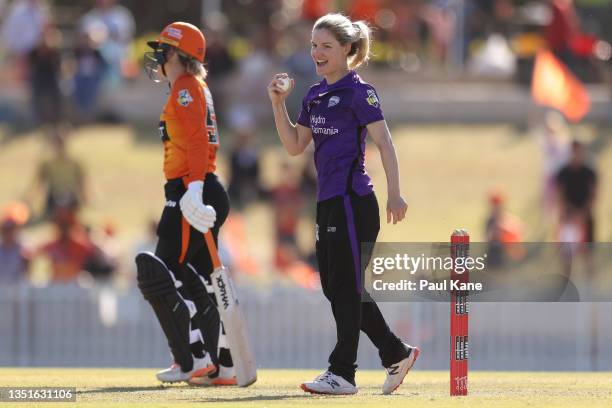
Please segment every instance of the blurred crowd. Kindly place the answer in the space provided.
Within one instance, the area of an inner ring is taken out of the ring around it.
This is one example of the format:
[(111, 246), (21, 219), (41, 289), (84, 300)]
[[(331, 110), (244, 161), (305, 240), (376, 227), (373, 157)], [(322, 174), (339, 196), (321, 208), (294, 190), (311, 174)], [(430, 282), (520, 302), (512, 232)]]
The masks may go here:
[[(83, 123), (99, 117), (104, 110), (100, 103), (101, 88), (118, 87), (123, 80), (135, 74), (129, 67), (129, 52), (135, 33), (135, 22), (131, 12), (115, 0), (99, 0), (92, 4), (92, 8), (79, 17), (69, 31), (58, 26), (59, 11), (44, 0), (14, 0), (0, 6), (0, 52), (3, 62), (1, 67), (3, 83), (23, 83), (29, 92), (30, 112), (21, 120), (28, 126), (46, 125), (57, 126), (61, 121), (69, 120), (74, 123)], [(19, 116), (8, 111), (1, 117)]]
[(526, 241), (527, 228), (531, 233), (538, 232), (537, 240), (564, 243), (563, 250), (565, 256), (566, 268), (571, 268), (571, 258), (582, 255), (586, 260), (588, 272), (592, 272), (592, 243), (596, 241), (596, 223), (595, 214), (600, 178), (592, 146), (574, 137), (571, 133), (571, 129), (558, 111), (550, 110), (545, 114), (541, 123), (535, 125), (532, 132), (540, 147), (541, 161), (542, 165), (539, 216), (539, 222), (528, 226), (518, 217), (507, 210), (508, 199), (502, 190), (491, 191), (489, 198), (489, 211), (485, 224), (485, 236), (488, 243), (489, 266), (495, 267), (509, 261), (521, 261), (527, 254), (520, 244)]
[[(544, 46), (549, 46), (585, 83), (604, 80), (600, 61), (610, 61), (612, 30), (606, 22), (612, 19), (612, 3), (607, 0), (413, 0), (248, 0), (195, 2), (199, 13), (194, 15), (194, 5), (155, 1), (149, 6), (115, 0), (91, 0), (84, 2), (65, 0), (1, 0), (0, 5), (0, 82), (13, 87), (20, 83), (28, 88), (31, 102), (29, 116), (5, 100), (0, 100), (0, 121), (20, 121), (26, 124), (55, 123), (67, 118), (76, 123), (98, 120), (120, 120), (121, 116), (104, 97), (140, 76), (139, 66), (146, 43), (170, 20), (185, 20), (203, 27), (207, 40), (207, 63), (213, 88), (226, 90), (216, 94), (222, 107), (228, 94), (250, 106), (261, 96), (248, 85), (267, 77), (272, 68), (284, 66), (303, 88), (315, 78), (309, 55), (309, 31), (313, 20), (330, 11), (342, 11), (357, 19), (363, 19), (376, 29), (372, 66), (432, 78), (467, 76), (481, 79), (504, 78), (529, 83), (534, 55)], [(134, 13), (143, 16), (137, 22)], [(194, 21), (193, 15), (203, 16)]]
[[(302, 94), (317, 80), (310, 55), (310, 31), (313, 21), (329, 11), (342, 11), (375, 27), (375, 46), (371, 65), (374, 70), (395, 70), (418, 77), (439, 78), (469, 76), (479, 79), (514, 79), (528, 84), (536, 51), (546, 46), (585, 83), (604, 80), (600, 65), (610, 59), (612, 0), (543, 0), (521, 1), (497, 0), (269, 0), (202, 1), (199, 15), (174, 2), (151, 2), (151, 7), (115, 0), (88, 1), (0, 0), (0, 87), (27, 91), (29, 106), (25, 111), (13, 104), (8, 92), (0, 98), (0, 123), (8, 123), (16, 130), (42, 126), (45, 143), (50, 147), (48, 156), (38, 164), (35, 179), (24, 189), (25, 202), (33, 194), (42, 194), (44, 210), (35, 215), (18, 203), (7, 205), (1, 219), (0, 282), (14, 282), (26, 278), (29, 263), (43, 257), (50, 266), (53, 282), (73, 281), (86, 272), (88, 276), (106, 281), (126, 267), (119, 264), (128, 251), (120, 251), (113, 223), (90, 226), (81, 221), (81, 209), (88, 204), (87, 173), (78, 157), (72, 156), (68, 147), (73, 128), (96, 121), (128, 121), (104, 97), (138, 85), (142, 76), (139, 67), (144, 46), (170, 19), (191, 21), (203, 27), (207, 41), (206, 62), (209, 82), (224, 133), (224, 150), (229, 160), (229, 191), (234, 211), (228, 222), (228, 254), (242, 271), (258, 271), (251, 258), (239, 254), (245, 225), (240, 216), (250, 207), (264, 202), (273, 212), (274, 246), (272, 257), (274, 269), (305, 287), (316, 287), (316, 266), (312, 248), (305, 248), (298, 240), (300, 219), (314, 219), (315, 173), (312, 159), (297, 167), (284, 162), (279, 164), (280, 180), (273, 187), (261, 184), (261, 146), (256, 142), (266, 125), (261, 119), (269, 115), (264, 85), (281, 66), (298, 84), (288, 103), (291, 116), (295, 118)], [(557, 226), (557, 239), (591, 240), (595, 224), (592, 216), (597, 174), (585, 160), (585, 145), (571, 142), (566, 126), (551, 113), (539, 132), (544, 162), (543, 213)], [(487, 238), (495, 245), (523, 240), (521, 221), (504, 211), (504, 192), (494, 192), (490, 198), (491, 213), (486, 224)], [(20, 228), (37, 225), (51, 225), (50, 240), (34, 248), (23, 248), (20, 239)], [(151, 223), (136, 248), (152, 250), (155, 244), (155, 224)]]
[[(78, 159), (73, 158), (66, 149), (67, 136), (63, 133), (54, 133), (49, 141), (51, 154), (38, 163), (34, 179), (26, 187), (21, 200), (7, 204), (0, 214), (0, 229), (1, 235), (0, 248), (0, 284), (10, 284), (27, 280), (31, 262), (42, 260), (47, 266), (51, 273), (48, 279), (54, 282), (71, 282), (78, 278), (82, 272), (88, 272), (88, 276), (106, 282), (118, 271), (120, 250), (115, 238), (115, 229), (113, 223), (107, 223), (94, 231), (91, 226), (83, 224), (80, 218), (80, 211), (86, 203), (87, 179), (84, 168)], [(35, 228), (44, 224), (48, 226), (49, 232), (46, 240), (29, 247), (23, 245), (20, 232), (23, 227)], [(29, 204), (35, 201), (38, 194), (43, 205), (39, 214), (33, 213)]]

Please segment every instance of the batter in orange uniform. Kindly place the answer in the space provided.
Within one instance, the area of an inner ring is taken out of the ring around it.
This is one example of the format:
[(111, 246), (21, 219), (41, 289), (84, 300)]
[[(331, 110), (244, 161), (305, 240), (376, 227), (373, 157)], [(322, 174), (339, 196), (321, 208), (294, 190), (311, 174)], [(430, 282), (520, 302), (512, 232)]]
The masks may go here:
[(229, 213), (229, 200), (226, 192), (214, 173), (219, 138), (212, 96), (205, 82), (206, 72), (203, 67), (206, 40), (200, 30), (191, 24), (178, 22), (165, 27), (157, 40), (149, 43), (155, 52), (145, 54), (145, 68), (154, 81), (168, 80), (170, 84), (170, 93), (160, 118), (159, 129), (164, 151), (163, 171), (167, 181), (164, 187), (166, 201), (157, 232), (159, 239), (155, 253), (141, 253), (136, 258), (139, 288), (154, 310), (166, 336), (175, 361), (171, 367), (158, 373), (157, 378), (163, 382), (194, 381), (198, 384), (236, 384), (229, 349), (220, 348), (221, 324), (214, 297), (206, 288), (213, 266), (204, 236), (210, 229), (217, 244), (219, 230)]

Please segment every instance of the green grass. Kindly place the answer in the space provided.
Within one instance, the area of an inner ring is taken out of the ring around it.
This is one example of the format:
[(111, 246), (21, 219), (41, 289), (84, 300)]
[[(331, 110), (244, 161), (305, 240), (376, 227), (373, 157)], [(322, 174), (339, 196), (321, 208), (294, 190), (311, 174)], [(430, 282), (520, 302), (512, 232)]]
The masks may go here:
[(297, 387), (300, 382), (314, 377), (319, 373), (311, 370), (259, 370), (259, 382), (248, 388), (227, 387), (223, 388), (200, 388), (183, 385), (161, 386), (154, 378), (154, 369), (73, 369), (39, 368), (17, 369), (0, 369), (0, 385), (6, 387), (77, 387), (77, 403), (26, 403), (0, 404), (7, 407), (39, 406), (44, 407), (62, 406), (71, 407), (189, 407), (216, 404), (225, 407), (349, 407), (449, 407), (607, 407), (612, 405), (612, 373), (470, 372), (470, 395), (466, 397), (448, 397), (448, 371), (417, 371), (410, 373), (405, 382), (393, 395), (383, 396), (380, 392), (380, 386), (384, 380), (384, 371), (359, 371), (357, 377), (359, 392), (356, 396), (314, 396), (303, 392)]

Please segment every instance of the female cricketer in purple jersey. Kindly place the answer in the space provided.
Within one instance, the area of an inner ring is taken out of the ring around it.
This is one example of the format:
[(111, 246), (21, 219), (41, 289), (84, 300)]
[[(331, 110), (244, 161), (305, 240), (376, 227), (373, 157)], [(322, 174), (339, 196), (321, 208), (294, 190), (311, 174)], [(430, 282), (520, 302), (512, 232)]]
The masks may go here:
[[(370, 29), (363, 21), (353, 22), (341, 14), (329, 14), (320, 18), (313, 27), (311, 53), (318, 74), (324, 77), (322, 81), (312, 86), (303, 100), (302, 109), (296, 125), (292, 124), (287, 113), (285, 101), (295, 84), (286, 74), (277, 74), (268, 87), (278, 133), (284, 147), (290, 155), (299, 155), (314, 139), (318, 187), (316, 250), (324, 295), (330, 301), (337, 328), (337, 343), (329, 358), (329, 368), (312, 381), (301, 384), (303, 390), (314, 393), (329, 394), (353, 394), (357, 392), (354, 379), (360, 329), (365, 332), (378, 349), (382, 364), (387, 370), (387, 378), (382, 388), (383, 394), (391, 393), (399, 386), (418, 357), (419, 349), (405, 344), (391, 332), (378, 307), (364, 290), (361, 280), (360, 258), (368, 259), (372, 254), (361, 253), (360, 242), (375, 242), (380, 228), (379, 210), (370, 177), (366, 174), (364, 159), (366, 134), (370, 134), (380, 152), (388, 183), (387, 222), (396, 223), (404, 218), (407, 205), (400, 193), (397, 157), (376, 91), (372, 86), (362, 81), (354, 70), (369, 59)], [(283, 85), (290, 80), (288, 89)]]

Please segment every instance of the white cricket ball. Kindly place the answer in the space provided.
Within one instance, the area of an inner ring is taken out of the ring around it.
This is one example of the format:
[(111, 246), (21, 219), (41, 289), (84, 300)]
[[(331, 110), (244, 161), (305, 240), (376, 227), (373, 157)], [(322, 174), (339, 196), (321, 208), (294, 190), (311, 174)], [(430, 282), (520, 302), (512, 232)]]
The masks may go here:
[(279, 86), (280, 88), (283, 92), (287, 92), (289, 90), (291, 83), (291, 82), (290, 78), (286, 77), (281, 77), (283, 78), (279, 78), (279, 82), (280, 82)]

